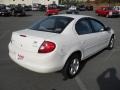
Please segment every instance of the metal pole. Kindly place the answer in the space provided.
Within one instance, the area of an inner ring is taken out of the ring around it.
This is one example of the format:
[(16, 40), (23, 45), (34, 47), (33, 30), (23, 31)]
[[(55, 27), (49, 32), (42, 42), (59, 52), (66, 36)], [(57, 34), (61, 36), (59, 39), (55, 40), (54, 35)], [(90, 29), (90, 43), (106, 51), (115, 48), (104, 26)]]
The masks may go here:
[(108, 5), (110, 8), (110, 2), (111, 4), (110, 0), (108, 0)]

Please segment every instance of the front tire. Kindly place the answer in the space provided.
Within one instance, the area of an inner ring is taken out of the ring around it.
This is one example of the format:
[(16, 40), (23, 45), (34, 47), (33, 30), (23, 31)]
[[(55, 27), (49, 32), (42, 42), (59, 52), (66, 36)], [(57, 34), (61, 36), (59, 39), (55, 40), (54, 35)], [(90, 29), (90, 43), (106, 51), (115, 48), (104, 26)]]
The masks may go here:
[(96, 15), (96, 16), (100, 16), (97, 12)]
[(112, 50), (114, 47), (114, 36), (112, 36), (109, 42), (109, 44), (107, 48), (107, 49)]
[(108, 13), (106, 16), (108, 19), (110, 17)]
[(67, 78), (72, 78), (76, 76), (79, 72), (80, 71), (80, 67), (81, 59), (79, 54), (73, 54), (73, 55), (69, 57), (62, 71), (64, 77)]

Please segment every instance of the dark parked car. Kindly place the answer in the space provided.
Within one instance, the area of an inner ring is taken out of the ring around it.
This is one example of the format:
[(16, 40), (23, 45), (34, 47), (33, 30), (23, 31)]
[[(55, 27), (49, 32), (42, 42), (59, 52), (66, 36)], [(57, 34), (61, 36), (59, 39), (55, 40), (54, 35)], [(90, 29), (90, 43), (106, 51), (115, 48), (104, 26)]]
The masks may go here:
[(93, 11), (93, 6), (91, 5), (80, 5), (80, 7), (79, 5), (77, 9), (80, 11)]
[(26, 6), (28, 5), (24, 6), (24, 10), (27, 11), (32, 11), (32, 6), (30, 5)]
[(11, 11), (10, 8), (3, 4), (0, 4), (0, 16), (10, 16), (11, 15)]
[(86, 11), (86, 6), (84, 5), (80, 5), (80, 7), (79, 5), (77, 9), (80, 11)]
[(93, 6), (91, 5), (87, 5), (86, 8), (86, 10), (91, 11), (93, 11)]
[(46, 9), (45, 5), (40, 5), (40, 9), (39, 7), (40, 11), (45, 11)]
[(12, 15), (15, 16), (25, 16), (26, 15), (24, 7), (20, 6), (22, 5), (19, 5), (15, 6), (12, 10)]
[(17, 6), (15, 4), (11, 4), (6, 6), (9, 7), (11, 11)]

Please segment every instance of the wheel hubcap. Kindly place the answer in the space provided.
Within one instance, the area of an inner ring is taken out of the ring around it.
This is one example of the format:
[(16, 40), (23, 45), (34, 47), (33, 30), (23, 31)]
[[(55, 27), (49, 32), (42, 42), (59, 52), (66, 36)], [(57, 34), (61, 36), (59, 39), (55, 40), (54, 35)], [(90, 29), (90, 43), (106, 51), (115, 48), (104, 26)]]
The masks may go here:
[(77, 58), (73, 60), (70, 66), (70, 73), (71, 75), (75, 75), (78, 71), (79, 67), (79, 58), (78, 60)]

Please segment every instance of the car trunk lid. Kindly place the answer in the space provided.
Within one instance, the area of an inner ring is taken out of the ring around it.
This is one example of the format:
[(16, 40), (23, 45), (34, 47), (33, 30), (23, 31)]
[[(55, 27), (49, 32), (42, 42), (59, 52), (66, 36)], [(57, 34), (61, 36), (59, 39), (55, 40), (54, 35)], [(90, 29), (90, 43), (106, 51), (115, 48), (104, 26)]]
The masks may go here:
[(46, 32), (31, 30), (27, 29), (25, 30), (17, 31), (12, 33), (11, 43), (15, 45), (17, 47), (23, 50), (24, 50), (32, 52), (38, 52), (38, 50), (41, 45), (45, 40), (50, 38), (51, 37), (55, 36), (57, 34), (54, 33)]

